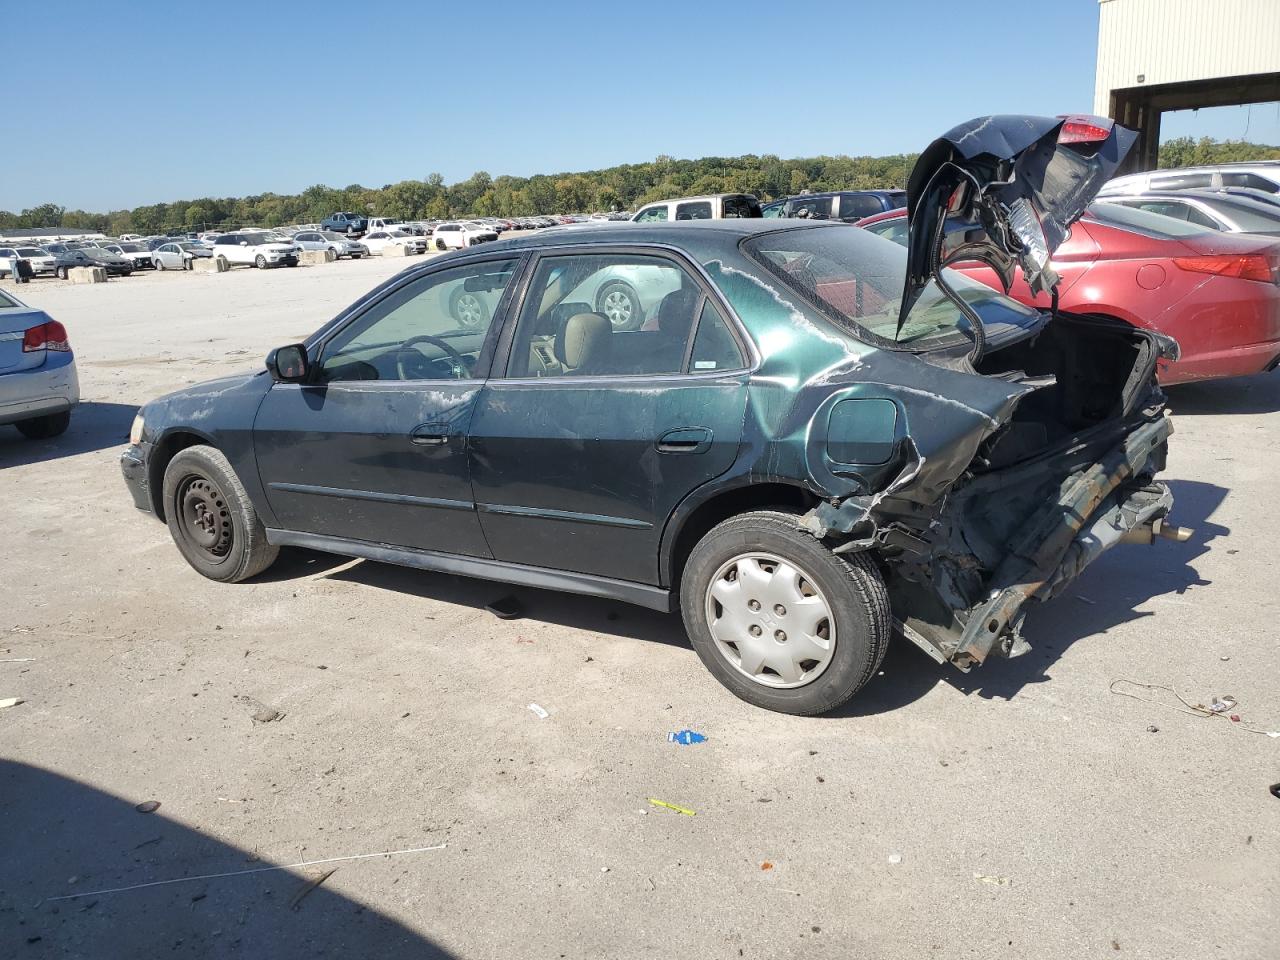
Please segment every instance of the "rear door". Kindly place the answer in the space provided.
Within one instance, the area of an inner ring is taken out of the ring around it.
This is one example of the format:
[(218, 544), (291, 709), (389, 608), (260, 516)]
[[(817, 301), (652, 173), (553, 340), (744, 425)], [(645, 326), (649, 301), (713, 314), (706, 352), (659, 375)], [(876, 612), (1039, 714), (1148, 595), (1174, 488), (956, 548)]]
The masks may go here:
[(499, 305), (493, 316), (502, 317), (505, 292), (520, 261), (511, 255), (420, 273), (392, 286), (309, 349), (314, 374), (307, 384), (276, 383), (266, 395), (255, 419), (253, 443), (261, 479), (271, 508), (283, 528), (293, 531), (476, 557), (489, 557), (472, 498), (466, 443), (467, 432), (497, 338), (490, 321), (463, 327), (450, 309), (457, 290), (492, 292)]
[[(664, 525), (677, 504), (693, 490), (729, 469), (737, 457), (745, 411), (748, 351), (725, 302), (693, 266), (667, 251), (595, 246), (543, 255), (534, 262), (518, 321), (506, 336), (506, 377), (493, 376), (484, 389), (471, 425), (472, 480), (482, 528), (497, 560), (659, 585), (659, 545)], [(670, 292), (649, 307), (636, 329), (620, 330), (592, 308), (599, 289), (626, 272), (646, 275)]]

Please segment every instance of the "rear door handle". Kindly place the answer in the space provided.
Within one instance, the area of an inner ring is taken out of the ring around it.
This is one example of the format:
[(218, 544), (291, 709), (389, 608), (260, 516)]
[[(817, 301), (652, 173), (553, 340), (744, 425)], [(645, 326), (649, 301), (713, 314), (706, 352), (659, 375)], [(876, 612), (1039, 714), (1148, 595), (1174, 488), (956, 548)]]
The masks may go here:
[(710, 449), (712, 440), (712, 431), (704, 427), (691, 427), (671, 430), (665, 433), (658, 438), (656, 445), (657, 450), (662, 453), (674, 453), (695, 454), (702, 453)]
[(425, 423), (417, 426), (410, 432), (410, 439), (413, 444), (423, 446), (444, 445), (448, 439), (448, 425), (444, 423)]

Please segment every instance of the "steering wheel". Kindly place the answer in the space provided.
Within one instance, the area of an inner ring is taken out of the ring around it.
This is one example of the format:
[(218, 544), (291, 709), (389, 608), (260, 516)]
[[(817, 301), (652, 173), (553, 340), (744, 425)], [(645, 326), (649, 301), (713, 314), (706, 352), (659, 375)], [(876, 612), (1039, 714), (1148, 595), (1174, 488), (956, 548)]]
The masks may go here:
[(469, 370), (462, 355), (442, 338), (429, 335), (417, 335), (401, 344), (396, 353), (396, 367), (399, 378), (403, 380), (424, 379), (429, 378), (415, 375), (408, 369), (407, 364), (414, 364), (426, 361), (426, 356), (419, 351), (410, 349), (420, 342), (428, 342), (438, 347), (446, 353), (454, 368), (455, 379), (461, 379)]

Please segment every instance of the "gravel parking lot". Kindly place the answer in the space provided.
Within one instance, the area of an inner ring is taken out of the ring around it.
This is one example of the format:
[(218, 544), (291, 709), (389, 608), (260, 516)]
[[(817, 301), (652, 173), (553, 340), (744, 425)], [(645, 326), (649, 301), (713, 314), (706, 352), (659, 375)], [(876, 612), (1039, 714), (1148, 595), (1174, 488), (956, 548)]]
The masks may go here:
[[(85, 398), (64, 437), (36, 443), (0, 427), (0, 584), (0, 695), (26, 701), (0, 712), (0, 955), (7, 957), (1037, 957), (1275, 957), (1280, 880), (1280, 741), (1251, 731), (1280, 730), (1275, 494), (1280, 448), (1280, 375), (1178, 388), (1168, 478), (1178, 498), (1173, 520), (1196, 529), (1191, 542), (1117, 548), (1089, 570), (1067, 595), (1031, 612), (1026, 630), (1033, 652), (962, 675), (900, 642), (873, 683), (836, 716), (808, 720), (762, 712), (732, 698), (697, 662), (677, 618), (587, 598), (516, 589), (525, 616), (504, 622), (485, 610), (507, 587), (314, 554), (290, 553), (256, 582), (228, 587), (200, 578), (179, 556), (163, 526), (132, 508), (116, 464), (137, 404), (185, 384), (258, 365), (270, 347), (300, 339), (373, 284), (417, 260), (375, 259), (293, 269), (204, 275), (148, 273), (89, 287), (39, 280), (18, 292), (69, 328)], [(1117, 678), (1170, 686), (1193, 704), (1232, 694), (1240, 720), (1191, 716), (1166, 692), (1111, 685)], [(261, 868), (400, 850), (417, 851), (274, 871)], [(239, 871), (238, 875), (103, 893), (114, 888)], [(685, 747), (666, 736), (690, 727), (708, 740)], [(648, 803), (651, 797), (691, 810), (694, 817)], [(303, 899), (306, 883), (337, 869)]]

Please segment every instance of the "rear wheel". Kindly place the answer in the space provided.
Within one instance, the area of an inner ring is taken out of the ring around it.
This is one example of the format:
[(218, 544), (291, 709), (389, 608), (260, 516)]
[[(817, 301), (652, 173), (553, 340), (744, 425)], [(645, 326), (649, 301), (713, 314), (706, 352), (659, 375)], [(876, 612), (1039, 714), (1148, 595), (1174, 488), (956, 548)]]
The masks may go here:
[(55, 267), (54, 274), (56, 278), (66, 280), (68, 277), (68, 268), (64, 266)]
[(17, 422), (15, 426), (27, 439), (48, 439), (62, 434), (67, 430), (70, 420), (70, 411), (64, 411), (60, 413), (52, 414)]
[(447, 246), (444, 240), (440, 239), (436, 239), (436, 247), (437, 251), (443, 252), (447, 250)]
[(268, 543), (263, 525), (226, 457), (214, 447), (198, 445), (183, 449), (169, 463), (163, 478), (163, 501), (167, 525), (177, 547), (193, 568), (206, 577), (222, 582), (239, 582), (259, 574), (275, 560), (279, 549)]
[(868, 681), (882, 662), (891, 631), (888, 595), (880, 573), (866, 556), (854, 554), (847, 559), (835, 554), (810, 535), (799, 530), (794, 516), (768, 510), (736, 516), (712, 529), (690, 553), (681, 581), (681, 607), (685, 625), (697, 654), (716, 679), (744, 701), (779, 712), (800, 715), (822, 714), (843, 704)]
[(614, 281), (605, 285), (597, 295), (596, 310), (607, 317), (615, 330), (631, 331), (637, 329), (643, 321), (643, 311), (638, 295), (630, 285), (621, 281)]

